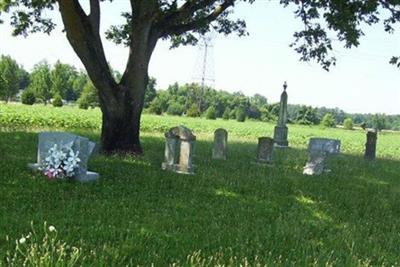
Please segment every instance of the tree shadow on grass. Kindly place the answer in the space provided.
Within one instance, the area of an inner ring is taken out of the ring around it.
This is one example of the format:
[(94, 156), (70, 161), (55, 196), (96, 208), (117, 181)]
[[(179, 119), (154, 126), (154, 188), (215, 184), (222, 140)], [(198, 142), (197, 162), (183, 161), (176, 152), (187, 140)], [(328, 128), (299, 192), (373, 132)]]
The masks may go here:
[[(311, 177), (302, 175), (302, 169), (307, 159), (307, 151), (291, 148), (276, 153), (276, 163), (272, 166), (262, 166), (255, 164), (256, 142), (229, 142), (229, 152), (227, 161), (211, 160), (212, 141), (197, 140), (195, 147), (195, 175), (183, 175), (161, 170), (164, 152), (164, 139), (156, 136), (144, 136), (142, 140), (145, 152), (143, 157), (94, 156), (88, 168), (101, 174), (100, 181), (92, 184), (66, 183), (52, 183), (31, 174), (25, 164), (36, 160), (36, 133), (17, 132), (0, 134), (2, 155), (1, 201), (4, 207), (13, 207), (12, 212), (2, 207), (0, 227), (15, 237), (28, 227), (31, 220), (36, 222), (49, 221), (57, 226), (66, 239), (114, 257), (121, 257), (122, 262), (134, 259), (135, 264), (157, 263), (163, 265), (176, 261), (185, 261), (188, 254), (201, 249), (206, 257), (222, 250), (227, 260), (232, 256), (253, 259), (257, 256), (260, 262), (269, 264), (310, 265), (316, 261), (321, 264), (329, 263), (336, 265), (396, 264), (399, 255), (400, 229), (400, 165), (398, 160), (379, 159), (374, 162), (365, 162), (361, 155), (342, 154), (330, 159), (329, 166), (332, 171), (323, 175)], [(81, 134), (98, 141), (96, 135)]]

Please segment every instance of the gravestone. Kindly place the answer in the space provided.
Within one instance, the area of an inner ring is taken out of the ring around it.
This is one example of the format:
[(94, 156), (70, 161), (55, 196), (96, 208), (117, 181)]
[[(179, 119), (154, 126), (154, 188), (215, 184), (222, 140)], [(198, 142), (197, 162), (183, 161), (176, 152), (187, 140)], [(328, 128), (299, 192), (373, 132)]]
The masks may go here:
[(274, 140), (277, 147), (284, 147), (282, 148), (288, 147), (288, 127), (286, 126), (287, 118), (287, 106), (288, 96), (286, 92), (287, 85), (286, 81), (283, 86), (284, 90), (281, 95), (280, 101), (280, 105), (278, 121), (277, 126), (275, 126), (274, 131)]
[(227, 138), (228, 134), (226, 130), (221, 128), (218, 129), (214, 131), (214, 143), (212, 153), (212, 158), (215, 159), (219, 159), (226, 160), (227, 148)]
[(183, 126), (179, 126), (170, 129), (165, 135), (166, 141), (165, 151), (164, 156), (164, 161), (162, 164), (162, 170), (170, 170), (178, 173), (189, 174), (194, 174), (193, 164), (192, 162), (194, 145), (196, 137), (191, 131), (191, 130)]
[(377, 132), (375, 131), (368, 131), (367, 134), (367, 140), (365, 146), (365, 151), (364, 158), (367, 160), (375, 160), (376, 156), (376, 150), (377, 136)]
[(86, 182), (93, 181), (97, 180), (99, 176), (98, 173), (87, 171), (87, 164), (90, 157), (94, 151), (96, 144), (92, 142), (87, 138), (76, 135), (70, 133), (62, 132), (42, 132), (38, 134), (39, 143), (38, 141), (37, 163), (31, 164), (27, 166), (34, 170), (39, 170), (46, 157), (48, 156), (50, 148), (51, 148), (56, 144), (60, 147), (68, 144), (72, 144), (72, 150), (76, 152), (80, 151), (78, 156), (80, 160), (78, 168), (75, 172), (73, 179), (80, 182)]
[(327, 153), (323, 151), (310, 151), (309, 153), (309, 157), (308, 161), (303, 169), (303, 174), (310, 175), (319, 175), (326, 171), (326, 163)]
[(327, 153), (328, 154), (339, 154), (340, 152), (340, 148), (341, 144), (340, 140), (335, 139), (321, 138), (310, 138), (309, 143), (308, 150), (311, 151), (322, 151)]
[(261, 137), (259, 138), (258, 139), (257, 158), (257, 163), (266, 164), (272, 164), (273, 162), (273, 157), (274, 141), (272, 138), (268, 137)]
[(311, 138), (308, 146), (309, 158), (303, 170), (303, 174), (310, 175), (318, 175), (328, 171), (326, 163), (327, 158), (331, 155), (336, 155), (340, 153), (340, 144), (341, 146), (340, 140), (323, 138)]

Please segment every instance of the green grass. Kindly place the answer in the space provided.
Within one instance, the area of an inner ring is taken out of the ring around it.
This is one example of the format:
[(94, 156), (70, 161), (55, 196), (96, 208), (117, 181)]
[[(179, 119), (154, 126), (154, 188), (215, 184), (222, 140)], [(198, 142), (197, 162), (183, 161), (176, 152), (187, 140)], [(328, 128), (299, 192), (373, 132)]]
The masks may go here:
[[(10, 124), (0, 132), (0, 259), (4, 259), (7, 252), (13, 250), (17, 239), (31, 230), (31, 220), (36, 228), (42, 228), (45, 221), (57, 228), (59, 238), (71, 246), (79, 247), (82, 252), (78, 265), (91, 266), (125, 266), (148, 265), (163, 266), (175, 264), (181, 266), (249, 265), (288, 266), (387, 266), (400, 265), (400, 133), (381, 133), (378, 138), (378, 158), (374, 163), (364, 161), (362, 156), (365, 139), (365, 132), (289, 125), (290, 149), (278, 154), (274, 167), (264, 167), (254, 164), (257, 136), (272, 136), (273, 125), (259, 122), (239, 122), (144, 115), (142, 141), (145, 153), (141, 158), (95, 156), (90, 163), (90, 169), (100, 173), (101, 179), (93, 185), (63, 182), (50, 182), (26, 169), (26, 164), (36, 160), (38, 126), (31, 124), (14, 127)], [(195, 175), (181, 175), (160, 170), (164, 148), (163, 131), (178, 124), (184, 124), (193, 130), (197, 137), (195, 148)], [(342, 154), (329, 160), (332, 172), (318, 177), (302, 176), (302, 168), (307, 158), (306, 147), (307, 141), (312, 135), (342, 139)], [(70, 108), (8, 106), (0, 105), (0, 121), (4, 122), (4, 115), (17, 117), (22, 116), (47, 118), (52, 117), (56, 124), (65, 117), (81, 116), (86, 120), (99, 124), (99, 110), (82, 111)], [(212, 132), (220, 126), (229, 131), (229, 153), (227, 161), (211, 161)], [(100, 135), (96, 128), (66, 127), (70, 131), (98, 140)], [(51, 125), (45, 124), (40, 126), (52, 129)], [(25, 126), (25, 130), (15, 129)]]

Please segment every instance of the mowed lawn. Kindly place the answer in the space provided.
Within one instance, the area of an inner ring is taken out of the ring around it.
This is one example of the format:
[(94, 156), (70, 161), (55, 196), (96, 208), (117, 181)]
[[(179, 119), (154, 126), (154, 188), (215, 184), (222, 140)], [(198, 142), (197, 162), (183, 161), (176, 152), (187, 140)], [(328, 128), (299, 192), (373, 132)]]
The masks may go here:
[[(36, 161), (38, 130), (64, 129), (99, 141), (100, 114), (98, 110), (84, 111), (69, 107), (58, 108), (38, 106), (0, 105), (0, 121), (2, 128), (0, 132), (0, 266), (7, 266), (6, 259), (7, 251), (14, 253), (15, 241), (31, 231), (31, 221), (40, 237), (44, 222), (57, 228), (57, 239), (82, 250), (76, 266), (168, 266), (262, 265), (273, 266), (400, 266), (400, 133), (381, 133), (378, 137), (377, 161), (365, 162), (363, 156), (365, 132), (360, 130), (327, 129), (316, 127), (289, 125), (289, 149), (277, 152), (275, 165), (267, 168), (254, 163), (258, 136), (272, 136), (274, 124), (269, 123), (195, 119), (164, 116), (143, 115), (142, 123), (143, 127), (142, 141), (145, 153), (142, 157), (94, 156), (90, 162), (90, 169), (101, 174), (99, 182), (88, 184), (65, 182), (50, 182), (41, 176), (30, 172), (25, 164)], [(164, 130), (182, 123), (192, 129), (197, 137), (194, 161), (196, 175), (181, 175), (160, 170), (164, 151)], [(302, 175), (302, 169), (307, 159), (306, 147), (309, 137), (326, 137), (342, 139), (342, 154), (329, 160), (331, 172), (320, 176), (311, 177)], [(227, 161), (211, 160), (212, 132), (221, 126), (229, 131), (228, 144), (229, 152)], [(66, 124), (72, 120), (74, 125)]]

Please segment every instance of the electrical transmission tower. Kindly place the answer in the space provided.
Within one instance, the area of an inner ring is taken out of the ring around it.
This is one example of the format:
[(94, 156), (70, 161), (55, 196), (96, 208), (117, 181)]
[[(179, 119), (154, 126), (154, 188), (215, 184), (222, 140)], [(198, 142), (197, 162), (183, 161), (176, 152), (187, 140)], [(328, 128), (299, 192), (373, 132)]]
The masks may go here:
[(202, 97), (204, 93), (206, 87), (214, 87), (215, 82), (214, 65), (214, 57), (213, 52), (215, 36), (216, 36), (214, 32), (210, 32), (206, 34), (201, 36), (200, 36), (199, 40), (198, 45), (199, 50), (192, 78), (192, 82), (200, 84), (201, 88), (201, 95), (198, 100), (198, 104), (200, 111), (203, 111), (202, 107), (203, 101)]

